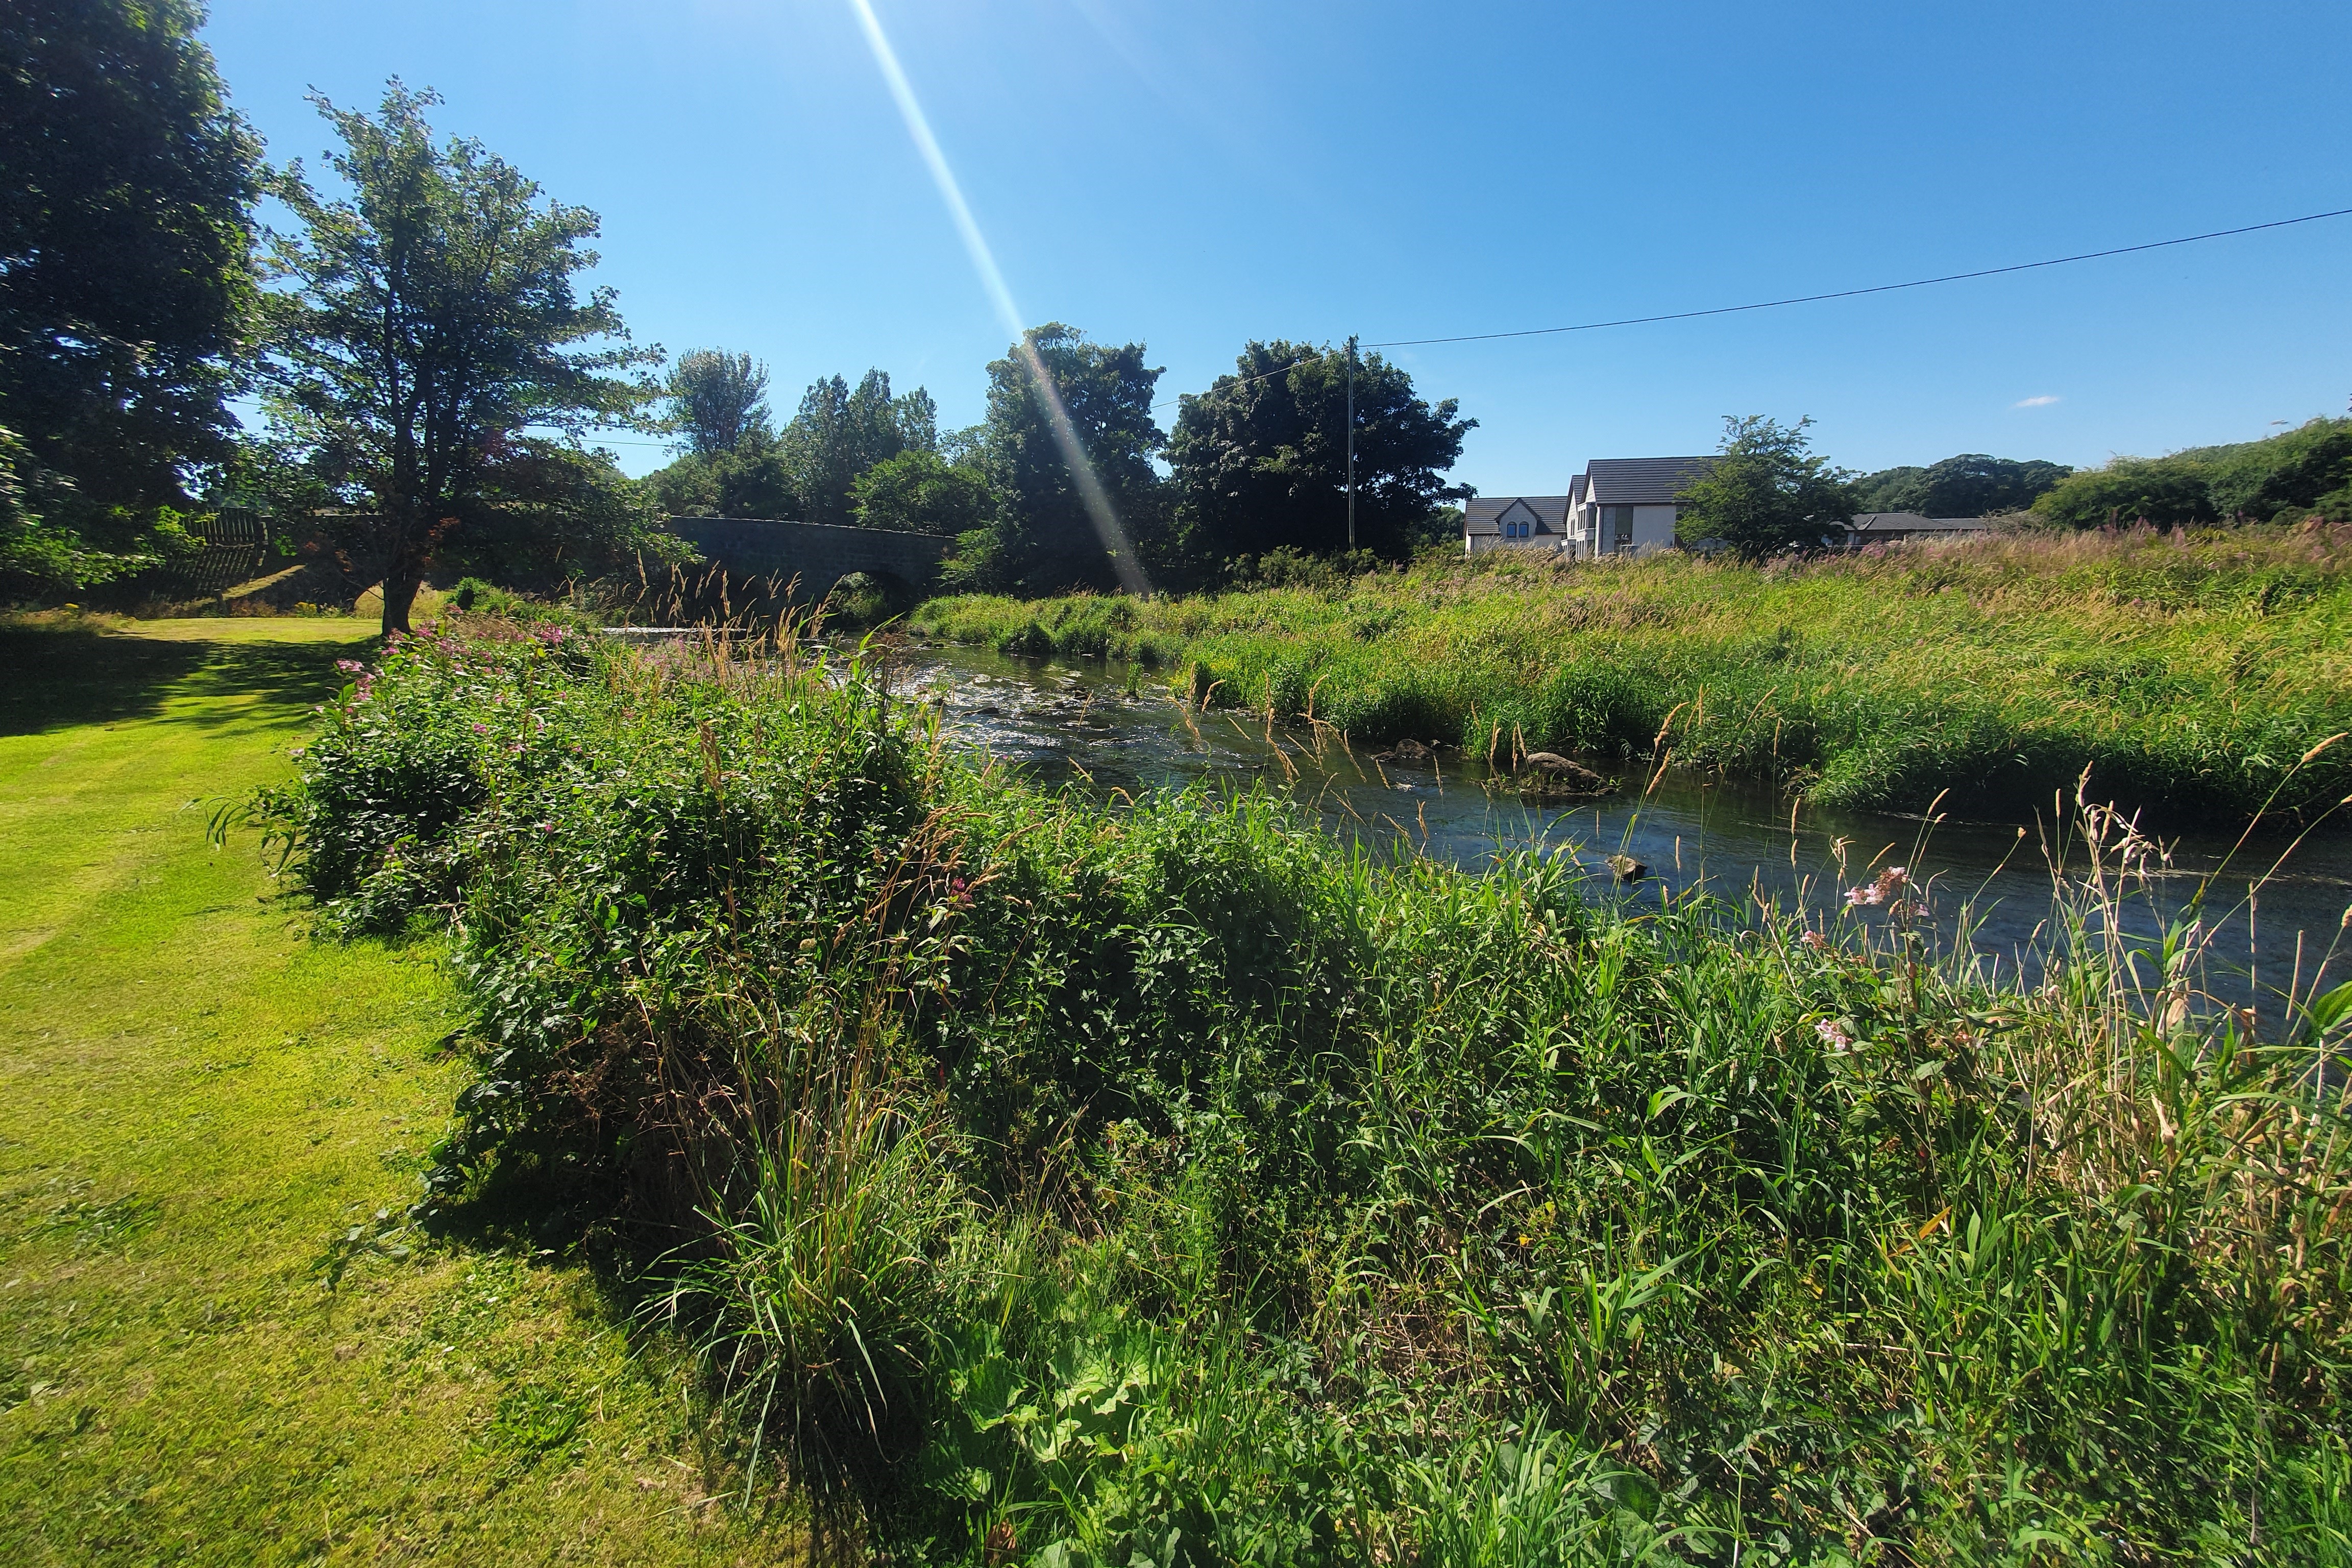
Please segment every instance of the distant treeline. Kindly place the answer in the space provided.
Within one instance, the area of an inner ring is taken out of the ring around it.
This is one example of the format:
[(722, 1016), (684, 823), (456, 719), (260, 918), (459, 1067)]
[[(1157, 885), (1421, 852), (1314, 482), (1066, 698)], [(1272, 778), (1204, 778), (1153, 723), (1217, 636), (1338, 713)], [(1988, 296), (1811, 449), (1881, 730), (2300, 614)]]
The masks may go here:
[(2352, 521), (2352, 418), (2318, 418), (2289, 432), (2254, 442), (2190, 448), (2158, 458), (2118, 458), (2102, 468), (2072, 474), (2034, 502), (2033, 511), (2047, 521), (2074, 527), (2125, 525), (2142, 521), (2165, 527), (2240, 521), (2291, 521), (2315, 515), (2337, 521)]
[[(974, 590), (1036, 592), (1133, 582), (1116, 558), (1126, 553), (1160, 587), (1201, 587), (1248, 575), (1252, 560), (1282, 552), (1337, 556), (1351, 549), (1347, 480), (1350, 356), (1346, 348), (1281, 341), (1252, 342), (1210, 389), (1181, 396), (1171, 431), (1154, 419), (1159, 369), (1148, 366), (1143, 343), (1103, 344), (1054, 322), (1032, 331), (991, 365), (985, 418), (969, 428), (941, 433), (926, 390), (894, 396), (887, 374), (870, 369), (854, 388), (838, 374), (810, 385), (793, 417), (778, 431), (765, 402), (768, 371), (745, 354), (699, 349), (682, 357), (668, 384), (672, 424), (686, 452), (646, 482), (656, 506), (670, 513), (777, 517), (932, 533), (958, 539), (950, 579)], [(1471, 493), (1445, 481), (1470, 428), (1453, 400), (1424, 402), (1406, 372), (1373, 353), (1352, 361), (1356, 497), (1352, 546), (1365, 561), (1406, 559), (1423, 544), (1453, 536), (1460, 514), (1446, 505)], [(1066, 445), (1074, 437), (1098, 489), (1092, 504)]]
[(1863, 476), (1855, 490), (1864, 510), (1907, 511), (1931, 516), (1983, 516), (2028, 511), (2042, 522), (2075, 528), (2147, 523), (2164, 527), (2235, 522), (2294, 521), (2315, 514), (2334, 521), (2352, 521), (2352, 418), (2320, 418), (2264, 440), (2190, 448), (2156, 458), (2119, 457), (2097, 469), (2075, 470), (2059, 464), (1961, 455), (1927, 468), (1898, 467)]

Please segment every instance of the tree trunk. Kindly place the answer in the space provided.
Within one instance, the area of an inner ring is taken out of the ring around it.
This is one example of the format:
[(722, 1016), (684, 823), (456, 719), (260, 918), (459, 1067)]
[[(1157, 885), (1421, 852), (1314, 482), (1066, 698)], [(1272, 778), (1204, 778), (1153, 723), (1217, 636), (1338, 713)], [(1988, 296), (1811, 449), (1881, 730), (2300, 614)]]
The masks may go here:
[(421, 573), (413, 566), (403, 563), (387, 571), (381, 586), (383, 601), (382, 635), (388, 637), (395, 631), (406, 634), (412, 631), (411, 614), (421, 582)]
[(395, 631), (404, 634), (412, 632), (411, 614), (422, 576), (422, 553), (413, 501), (394, 508), (394, 524), (386, 543), (380, 590), (382, 596), (382, 635), (388, 637)]

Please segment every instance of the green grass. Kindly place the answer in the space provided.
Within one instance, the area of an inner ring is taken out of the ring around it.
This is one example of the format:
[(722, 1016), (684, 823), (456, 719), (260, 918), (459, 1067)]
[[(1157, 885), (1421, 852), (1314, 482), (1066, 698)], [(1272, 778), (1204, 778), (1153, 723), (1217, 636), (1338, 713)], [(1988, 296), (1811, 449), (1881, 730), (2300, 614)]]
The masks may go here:
[(1503, 758), (1538, 749), (1673, 757), (1689, 766), (1778, 779), (1822, 805), (1917, 812), (1944, 794), (1949, 807), (1986, 815), (2045, 809), (2091, 767), (2095, 792), (2172, 826), (2243, 822), (2263, 809), (2316, 816), (2352, 791), (2352, 745), (2297, 770), (2306, 749), (2352, 726), (2352, 576), (2344, 531), (2249, 528), (2179, 539), (2150, 533), (2020, 538), (1759, 569), (1682, 556), (1560, 566), (1514, 556), (1433, 564), (1333, 584), (1175, 600), (948, 598), (926, 603), (908, 623), (918, 633), (1020, 652), (1124, 656), (1167, 667), (1186, 699), (1325, 720), (1369, 743), (1416, 737)]
[(246, 841), (208, 848), (209, 811), (286, 774), (317, 704), (344, 682), (331, 661), (369, 650), (363, 622), (210, 619), (115, 626), (0, 626), (0, 1562), (22, 1565), (156, 1563), (736, 1561), (754, 1536), (703, 1498), (722, 1481), (705, 1470), (677, 1375), (637, 1353), (591, 1274), (497, 1234), (438, 1242), (403, 1226), (467, 1066), (436, 1046), (465, 1014), (438, 942), (319, 944)]
[(667, 1343), (694, 1355), (746, 1500), (805, 1493), (893, 1561), (971, 1563), (2255, 1563), (2342, 1560), (2352, 1549), (2352, 1130), (2311, 1068), (2344, 1082), (2352, 986), (2261, 1022), (2200, 1002), (2197, 931), (2179, 926), (2136, 973), (2100, 932), (2148, 846), (2094, 811), (2108, 875), (2058, 907), (2049, 984), (2006, 993), (1914, 931), (1893, 868), (1876, 868), (1877, 907), (1821, 926), (1691, 900), (1589, 907), (1561, 862), (1510, 858), (1483, 877), (1344, 849), (1271, 798), (1151, 797), (1120, 810), (961, 761), (862, 664), (812, 666), (804, 645), (629, 649), (540, 626), (468, 622), (399, 649), (325, 714), (297, 777), (260, 802), (331, 931), (448, 929), (478, 1069), (429, 1184), (450, 1226), (533, 1200), (607, 1245)]

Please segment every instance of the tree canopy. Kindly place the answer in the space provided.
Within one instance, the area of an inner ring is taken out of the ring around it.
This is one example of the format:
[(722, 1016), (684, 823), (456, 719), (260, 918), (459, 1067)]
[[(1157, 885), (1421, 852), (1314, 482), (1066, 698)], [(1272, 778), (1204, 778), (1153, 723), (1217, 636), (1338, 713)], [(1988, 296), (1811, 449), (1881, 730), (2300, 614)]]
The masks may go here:
[(853, 522), (853, 485), (869, 468), (908, 450), (937, 449), (936, 405), (923, 387), (894, 398), (887, 373), (870, 368), (853, 390), (839, 374), (818, 380), (804, 393), (795, 415), (778, 439), (778, 454), (801, 521), (842, 525)]
[(1961, 454), (1927, 467), (1901, 467), (1873, 473), (1856, 481), (1860, 510), (1906, 511), (1932, 517), (1978, 517), (2023, 510), (2073, 471), (2068, 466), (2045, 461), (2006, 459), (1980, 454)]
[(205, 13), (189, 0), (11, 0), (0, 13), (0, 134), (8, 176), (0, 182), (0, 430), (12, 522), (0, 530), (0, 576), (73, 584), (101, 579), (139, 562), (142, 534), (162, 506), (184, 504), (192, 468), (227, 457), (236, 423), (225, 409), (253, 299), (251, 208), (260, 184), (257, 140), (228, 105), (210, 53), (196, 37)]
[(1677, 539), (1687, 546), (1717, 542), (1748, 561), (1816, 550), (1843, 531), (1857, 509), (1854, 475), (1810, 452), (1810, 416), (1786, 426), (1767, 416), (1727, 416), (1719, 457), (1706, 472), (1685, 484), (1678, 496)]
[(2210, 473), (2209, 490), (2214, 512), (2221, 517), (2271, 521), (2284, 513), (2316, 511), (2337, 521), (2352, 520), (2352, 418), (2319, 418), (2263, 441), (2179, 453), (2180, 459), (2204, 464)]
[(695, 349), (678, 357), (667, 384), (673, 426), (684, 435), (689, 451), (705, 458), (766, 444), (772, 439), (772, 415), (764, 397), (769, 380), (767, 366), (755, 363), (748, 353), (732, 353), (714, 349)]
[(2210, 523), (2226, 520), (2262, 521), (2315, 514), (2352, 521), (2352, 418), (2319, 418), (2263, 441), (2188, 449), (2158, 458), (2118, 458), (2101, 468), (2072, 474), (2034, 503), (2036, 514), (2053, 522), (2074, 527), (2125, 526), (2142, 521), (2163, 527)]
[[(1032, 331), (990, 366), (985, 427), (976, 457), (1001, 500), (989, 528), (973, 531), (957, 560), (963, 579), (977, 585), (1037, 591), (1070, 586), (1114, 587), (1126, 579), (1116, 555), (1147, 547), (1161, 529), (1162, 484), (1151, 460), (1166, 439), (1151, 416), (1152, 395), (1162, 370), (1146, 366), (1144, 345), (1095, 343), (1078, 330), (1055, 321)], [(1075, 441), (1090, 474), (1074, 473), (1065, 437)], [(1056, 430), (1057, 414), (1067, 417), (1067, 431)]]
[[(384, 629), (404, 628), (428, 557), (468, 530), (495, 532), (497, 521), (551, 500), (540, 487), (552, 477), (562, 493), (585, 472), (578, 443), (589, 429), (622, 424), (649, 427), (642, 410), (660, 391), (642, 371), (660, 354), (631, 346), (610, 288), (579, 294), (573, 279), (596, 264), (594, 213), (542, 198), (539, 186), (471, 139), (436, 144), (424, 113), (438, 98), (409, 90), (394, 79), (375, 117), (313, 99), (343, 143), (326, 156), (349, 199), (320, 197), (297, 162), (278, 177), (277, 193), (303, 225), (297, 234), (270, 236), (277, 289), (265, 297), (267, 407), (277, 445), (329, 495), (369, 512), (366, 542), (383, 565)], [(566, 524), (569, 514), (555, 507), (542, 513), (551, 527)], [(544, 534), (545, 547), (561, 550), (561, 534)]]
[[(1347, 551), (1348, 353), (1345, 349), (1275, 340), (1250, 342), (1237, 358), (1234, 374), (1221, 376), (1207, 392), (1183, 396), (1167, 452), (1175, 477), (1177, 552), (1205, 563), (1282, 548), (1327, 556)], [(1444, 481), (1475, 421), (1459, 418), (1455, 399), (1432, 405), (1417, 396), (1409, 373), (1375, 353), (1360, 358), (1354, 375), (1358, 545), (1394, 559), (1411, 554), (1423, 538), (1424, 522), (1442, 502), (1469, 493)]]
[(855, 521), (861, 526), (954, 537), (986, 527), (995, 515), (996, 500), (986, 476), (975, 463), (950, 463), (935, 451), (911, 448), (869, 468), (854, 484)]
[(2045, 518), (2074, 528), (2147, 521), (2163, 527), (2210, 523), (2218, 520), (2210, 491), (2210, 474), (2197, 464), (2171, 458), (2156, 459), (2117, 458), (2102, 468), (2078, 473), (2038, 500), (2034, 511)]

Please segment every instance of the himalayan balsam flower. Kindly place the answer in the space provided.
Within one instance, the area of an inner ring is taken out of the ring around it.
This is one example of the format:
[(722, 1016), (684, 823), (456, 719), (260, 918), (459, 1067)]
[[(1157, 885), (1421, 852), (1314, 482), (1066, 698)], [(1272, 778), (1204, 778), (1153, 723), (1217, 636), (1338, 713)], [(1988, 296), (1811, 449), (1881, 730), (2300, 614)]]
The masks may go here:
[(1845, 893), (1844, 901), (1849, 908), (1878, 907), (1886, 906), (1893, 900), (1892, 912), (1901, 916), (1919, 915), (1927, 912), (1925, 904), (1906, 903), (1896, 896), (1911, 885), (1906, 868), (1894, 865), (1885, 869), (1873, 882), (1851, 889)]
[(1853, 1043), (1852, 1038), (1834, 1022), (1824, 1020), (1816, 1024), (1816, 1035), (1832, 1049), (1843, 1050), (1850, 1047)]
[(1828, 940), (1821, 931), (1809, 930), (1803, 933), (1801, 940), (1803, 946), (1811, 951), (1818, 952), (1827, 951), (1830, 945)]

